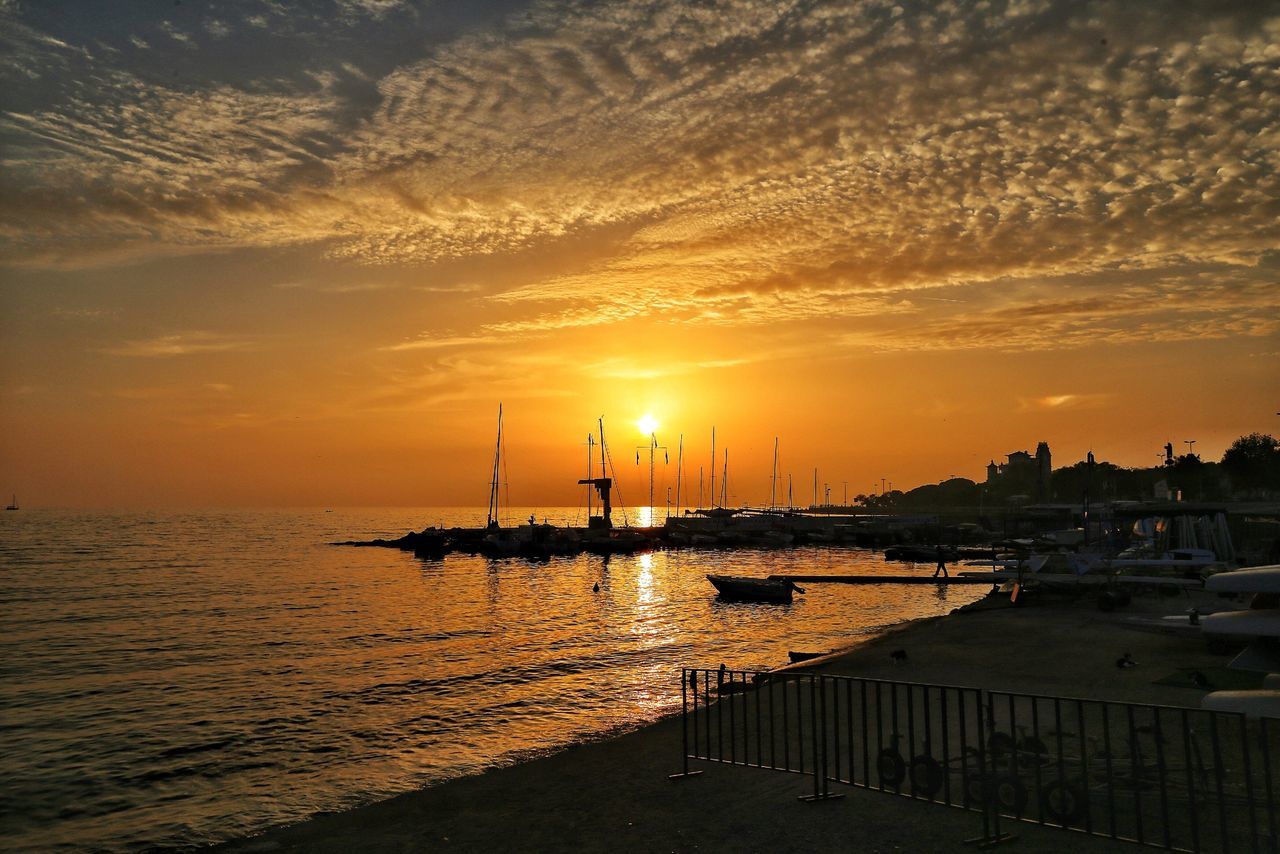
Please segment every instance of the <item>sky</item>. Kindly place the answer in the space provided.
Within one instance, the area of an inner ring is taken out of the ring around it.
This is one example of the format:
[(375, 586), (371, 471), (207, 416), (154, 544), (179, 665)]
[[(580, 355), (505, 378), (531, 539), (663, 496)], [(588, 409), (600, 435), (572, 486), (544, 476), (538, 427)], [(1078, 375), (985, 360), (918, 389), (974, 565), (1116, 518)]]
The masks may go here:
[(590, 434), (601, 416), (626, 503), (647, 502), (648, 466), (635, 464), (642, 416), (656, 420), (658, 500), (675, 481), (681, 446), (689, 495), (727, 447), (731, 502), (768, 502), (774, 443), (798, 501), (812, 501), (814, 468), (834, 498), (962, 476), (981, 480), (986, 462), (1047, 440), (1059, 466), (1094, 455), (1124, 466), (1151, 466), (1167, 441), (1215, 460), (1242, 433), (1280, 431), (1280, 10), (1265, 3), (999, 2), (404, 2), (389, 0), (104, 3), (0, 0), (0, 489), (33, 506), (417, 505), (486, 503), (500, 402), (503, 406), (508, 492), (514, 504), (577, 504)]

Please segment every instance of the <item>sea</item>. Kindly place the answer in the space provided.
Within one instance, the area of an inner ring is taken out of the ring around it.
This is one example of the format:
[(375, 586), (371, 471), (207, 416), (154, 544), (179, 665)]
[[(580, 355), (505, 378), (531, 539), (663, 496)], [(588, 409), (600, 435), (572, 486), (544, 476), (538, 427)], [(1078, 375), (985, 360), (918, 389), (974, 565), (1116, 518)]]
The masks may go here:
[[(932, 567), (889, 564), (871, 550), (808, 547), (774, 550), (666, 550), (630, 555), (561, 557), (542, 562), (460, 555), (424, 560), (396, 549), (334, 546), (335, 541), (395, 537), (433, 525), (482, 525), (486, 509), (436, 507), (118, 512), (28, 509), (0, 514), (0, 850), (122, 851), (204, 845), (361, 804), (635, 728), (680, 709), (680, 667), (771, 668), (786, 664), (788, 650), (821, 651), (844, 647), (904, 620), (946, 613), (982, 595), (976, 587), (812, 585), (790, 605), (722, 603), (704, 577), (709, 572), (749, 575), (932, 572)], [(509, 520), (585, 524), (583, 508), (515, 508)]]

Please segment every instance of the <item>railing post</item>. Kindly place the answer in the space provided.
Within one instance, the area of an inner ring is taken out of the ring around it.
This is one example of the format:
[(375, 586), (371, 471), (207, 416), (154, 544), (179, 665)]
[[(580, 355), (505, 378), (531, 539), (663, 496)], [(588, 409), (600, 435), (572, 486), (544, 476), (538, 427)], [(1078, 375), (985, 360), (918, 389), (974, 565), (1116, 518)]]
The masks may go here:
[[(1004, 842), (1016, 839), (1015, 835), (1001, 831), (997, 782), (998, 774), (997, 760), (990, 748), (989, 740), (984, 738), (983, 691), (979, 691), (975, 694), (977, 709), (979, 786), (982, 806), (982, 836), (964, 840), (964, 844), (984, 849), (992, 848)], [(991, 733), (995, 732), (994, 699), (988, 694), (985, 699), (986, 713), (985, 717), (986, 727)], [(992, 757), (988, 769), (987, 756)]]
[(810, 685), (811, 719), (813, 727), (812, 739), (814, 754), (813, 760), (814, 790), (812, 796), (799, 796), (800, 800), (811, 803), (815, 802), (842, 798), (844, 794), (830, 793), (828, 782), (827, 731), (827, 714), (825, 680), (821, 675), (810, 674)]
[(702, 774), (702, 771), (690, 771), (689, 766), (689, 726), (688, 693), (689, 678), (691, 674), (694, 681), (694, 701), (696, 714), (697, 692), (696, 682), (697, 672), (686, 668), (681, 668), (681, 677), (682, 710), (681, 715), (682, 745), (682, 772), (667, 776), (670, 780), (681, 779)]

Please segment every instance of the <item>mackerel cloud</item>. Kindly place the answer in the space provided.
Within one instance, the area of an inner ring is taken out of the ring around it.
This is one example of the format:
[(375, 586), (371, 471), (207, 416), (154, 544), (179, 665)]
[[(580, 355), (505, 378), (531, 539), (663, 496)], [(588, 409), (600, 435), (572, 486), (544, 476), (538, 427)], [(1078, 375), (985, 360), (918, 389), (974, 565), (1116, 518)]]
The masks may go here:
[[(494, 303), (528, 305), (520, 320), (488, 331), (514, 332), (608, 323), (650, 313), (686, 322), (759, 323), (782, 318), (919, 312), (922, 294), (958, 294), (969, 310), (892, 347), (969, 346), (956, 330), (990, 324), (1049, 324), (1067, 340), (1085, 323), (1122, 338), (1158, 336), (1194, 318), (1205, 336), (1274, 333), (1280, 239), (1280, 15), (1265, 16), (1256, 4), (1013, 2), (1003, 3), (770, 3), (541, 3), (437, 34), (432, 11), (390, 2), (345, 3), (294, 14), (273, 3), (245, 4), (234, 16), (133, 19), (103, 32), (64, 29), (13, 4), (0, 6), (5, 23), (4, 168), (0, 183), (0, 262), (29, 268), (89, 266), (163, 253), (312, 245), (332, 257), (379, 265), (431, 263), (610, 241), (573, 269), (486, 294)], [(252, 59), (285, 38), (310, 49)]]

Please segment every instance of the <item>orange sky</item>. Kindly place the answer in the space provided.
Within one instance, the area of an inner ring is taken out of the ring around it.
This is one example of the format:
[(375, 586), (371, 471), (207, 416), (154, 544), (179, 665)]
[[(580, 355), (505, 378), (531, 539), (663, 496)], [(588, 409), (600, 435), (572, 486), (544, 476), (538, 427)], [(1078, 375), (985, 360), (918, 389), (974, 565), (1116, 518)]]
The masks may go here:
[(731, 11), (662, 2), (470, 5), (347, 0), (286, 11), (264, 0), (219, 16), (194, 4), (94, 20), (60, 6), (0, 4), (3, 41), (0, 190), (0, 493), (16, 492), (26, 506), (483, 504), (499, 401), (505, 405), (511, 499), (520, 504), (578, 503), (587, 434), (602, 414), (629, 505), (647, 495), (635, 419), (652, 412), (674, 468), (678, 433), (685, 433), (688, 477), (708, 465), (710, 426), (729, 450), (733, 501), (767, 502), (774, 436), (800, 499), (811, 500), (813, 467), (838, 500), (889, 480), (902, 488), (955, 475), (981, 479), (986, 460), (1048, 441), (1060, 465), (1094, 454), (1122, 465), (1149, 466), (1167, 440), (1216, 460), (1239, 434), (1280, 431), (1280, 153), (1280, 18), (1256, 10), (1190, 13), (1182, 4), (734, 3)]

